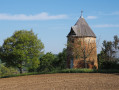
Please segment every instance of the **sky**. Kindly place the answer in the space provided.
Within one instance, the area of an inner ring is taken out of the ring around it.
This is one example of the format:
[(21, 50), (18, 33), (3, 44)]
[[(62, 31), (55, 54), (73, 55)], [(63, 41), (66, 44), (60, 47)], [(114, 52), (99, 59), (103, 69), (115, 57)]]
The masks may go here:
[(116, 35), (119, 37), (119, 0), (0, 0), (0, 45), (1, 47), (4, 41), (4, 40), (13, 35), (14, 32), (20, 30), (30, 30), (32, 29), (34, 33), (38, 35), (38, 37), (43, 43), (45, 47), (44, 49), (45, 53), (47, 52), (51, 52), (55, 54), (57, 54), (63, 50), (63, 48), (66, 48), (67, 40), (67, 35), (70, 31), (71, 26), (73, 26), (80, 17), (81, 13), (81, 10), (83, 10), (83, 16), (97, 37), (97, 41), (99, 42), (97, 51), (98, 53), (100, 52), (103, 40), (111, 41), (113, 40), (113, 36)]

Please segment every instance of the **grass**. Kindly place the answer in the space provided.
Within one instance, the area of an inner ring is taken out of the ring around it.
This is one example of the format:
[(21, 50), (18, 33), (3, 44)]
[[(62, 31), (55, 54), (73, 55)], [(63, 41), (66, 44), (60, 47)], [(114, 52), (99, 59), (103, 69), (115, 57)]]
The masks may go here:
[(61, 70), (54, 70), (50, 72), (35, 72), (27, 73), (19, 74), (5, 75), (0, 76), (0, 78), (4, 78), (13, 77), (22, 76), (33, 75), (44, 74), (48, 74), (61, 73), (119, 73), (119, 70), (113, 69), (106, 70), (102, 70), (88, 69), (65, 69)]

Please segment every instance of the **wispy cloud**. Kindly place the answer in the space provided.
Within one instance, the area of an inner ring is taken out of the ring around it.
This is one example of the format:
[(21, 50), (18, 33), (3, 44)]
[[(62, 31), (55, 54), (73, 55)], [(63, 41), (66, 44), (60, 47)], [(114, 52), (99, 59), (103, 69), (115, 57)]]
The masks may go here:
[(117, 11), (109, 13), (99, 12), (99, 15), (104, 15), (108, 16), (115, 15), (119, 15), (119, 11)]
[(115, 27), (119, 27), (119, 24), (114, 25), (116, 24), (103, 24), (101, 25), (95, 25), (92, 27), (102, 28)]
[(87, 16), (87, 19), (97, 19), (97, 16)]
[(4, 14), (0, 13), (0, 20), (50, 20), (61, 19), (65, 19), (69, 17), (65, 14), (55, 15), (49, 15), (48, 13), (44, 12), (39, 14), (34, 15), (30, 15), (20, 14), (10, 15), (12, 14)]
[(119, 15), (119, 11), (115, 12), (112, 12), (111, 15)]

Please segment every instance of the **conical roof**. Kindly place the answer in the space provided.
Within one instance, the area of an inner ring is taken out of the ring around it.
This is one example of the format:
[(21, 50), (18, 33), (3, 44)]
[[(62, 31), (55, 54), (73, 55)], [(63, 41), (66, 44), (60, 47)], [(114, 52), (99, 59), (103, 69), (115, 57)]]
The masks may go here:
[(73, 36), (86, 37), (95, 37), (96, 39), (96, 37), (92, 30), (83, 17), (81, 16), (78, 20), (74, 26), (72, 26), (70, 31), (68, 35), (69, 36)]

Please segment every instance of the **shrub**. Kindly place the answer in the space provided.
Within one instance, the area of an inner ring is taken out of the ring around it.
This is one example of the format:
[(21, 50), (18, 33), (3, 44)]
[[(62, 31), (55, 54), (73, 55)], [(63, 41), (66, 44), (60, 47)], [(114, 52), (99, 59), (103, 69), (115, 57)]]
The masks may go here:
[(39, 71), (42, 72), (49, 72), (53, 70), (54, 69), (53, 64), (54, 59), (55, 61), (55, 56), (51, 53), (49, 52), (47, 53), (43, 56), (40, 58), (40, 64), (37, 70), (39, 73)]
[(53, 66), (58, 69), (66, 69), (66, 62), (67, 58), (66, 53), (66, 49), (63, 49), (63, 51), (59, 53), (53, 63)]
[(12, 75), (14, 74), (18, 74), (18, 71), (15, 69), (11, 67), (8, 68), (6, 67), (2, 64), (0, 64), (0, 77)]
[(102, 61), (101, 65), (101, 69), (119, 69), (119, 64), (115, 61), (109, 61), (103, 60), (105, 61)]
[(97, 70), (91, 69), (63, 69), (65, 70), (60, 70), (59, 73), (92, 73), (97, 72)]

